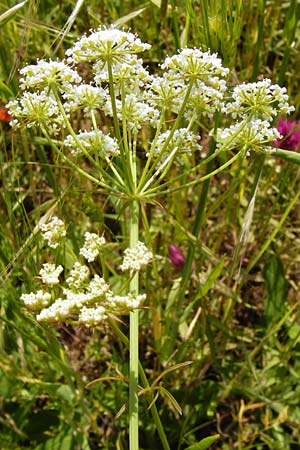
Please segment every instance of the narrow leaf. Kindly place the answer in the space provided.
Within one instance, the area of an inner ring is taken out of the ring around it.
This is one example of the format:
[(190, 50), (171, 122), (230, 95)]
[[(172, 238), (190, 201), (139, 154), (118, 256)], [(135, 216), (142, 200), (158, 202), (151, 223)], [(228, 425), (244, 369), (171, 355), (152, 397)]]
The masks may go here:
[(184, 450), (205, 450), (209, 448), (210, 446), (211, 445), (219, 439), (219, 435), (217, 434), (203, 439), (198, 443), (188, 447)]
[(174, 371), (191, 364), (194, 362), (192, 361), (185, 361), (187, 362), (179, 363), (177, 364), (168, 368), (161, 373), (154, 381), (151, 386), (151, 388), (158, 384), (158, 383), (163, 377), (169, 373)]
[(277, 149), (272, 152), (272, 155), (280, 157), (286, 161), (289, 162), (293, 163), (297, 165), (300, 165), (300, 153), (298, 153), (294, 151), (285, 150), (281, 149)]
[(182, 410), (180, 406), (174, 397), (167, 389), (162, 386), (159, 386), (159, 391), (162, 396), (168, 399), (175, 410), (181, 415), (182, 415)]
[(27, 0), (24, 1), (14, 6), (6, 11), (0, 15), (0, 25), (3, 25), (13, 18), (13, 17), (18, 11), (20, 9), (23, 7), (26, 2), (27, 4)]

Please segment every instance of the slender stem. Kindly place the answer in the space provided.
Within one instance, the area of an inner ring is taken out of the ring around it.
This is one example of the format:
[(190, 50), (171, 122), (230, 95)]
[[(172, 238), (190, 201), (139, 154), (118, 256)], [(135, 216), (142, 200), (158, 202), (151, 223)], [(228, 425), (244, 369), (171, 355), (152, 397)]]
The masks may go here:
[[(150, 409), (158, 433), (164, 450), (170, 450), (170, 448), (160, 419), (155, 402), (151, 401), (154, 399), (152, 396), (149, 403), (151, 404)], [(116, 322), (114, 320), (110, 320), (110, 324), (113, 329), (115, 333), (123, 344), (129, 349), (129, 340), (120, 329)], [(151, 388), (149, 383), (141, 362), (138, 361), (139, 373), (143, 387), (146, 389)]]
[[(160, 191), (159, 187), (150, 189), (146, 192), (143, 194), (149, 198), (157, 196), (158, 191), (160, 196), (161, 195), (165, 195), (174, 192), (179, 191), (188, 187), (194, 186), (211, 178), (215, 175), (221, 172), (226, 168), (232, 164), (240, 157), (240, 153), (236, 153), (233, 157), (221, 166), (218, 168), (202, 177), (191, 182), (186, 183), (182, 186), (178, 186), (178, 187)], [(176, 177), (179, 178), (181, 177)]]
[[(130, 339), (129, 343), (130, 351), (130, 362), (129, 367), (130, 371), (129, 378), (129, 446), (130, 450), (139, 450), (138, 435), (138, 383), (139, 361), (139, 312), (137, 309), (130, 312)], [(139, 226), (139, 206), (138, 202), (134, 200), (131, 204), (130, 209), (130, 248), (135, 247), (138, 240)], [(138, 272), (136, 272), (130, 281), (129, 292), (135, 296), (138, 295), (139, 287), (139, 283)]]
[[(129, 344), (130, 355), (129, 368), (130, 372), (129, 377), (129, 450), (139, 450), (138, 421), (138, 390), (139, 368), (139, 311), (137, 309), (130, 312), (130, 339)], [(134, 248), (138, 242), (139, 236), (139, 212), (140, 206), (138, 200), (133, 200), (130, 204), (130, 215), (129, 220), (130, 236), (130, 240), (129, 244), (130, 248)], [(137, 184), (137, 167), (136, 146), (133, 141), (130, 150), (129, 160), (130, 164), (130, 176), (135, 192)], [(129, 291), (133, 296), (137, 296), (139, 292), (139, 273), (135, 272), (130, 280)]]
[[(139, 182), (138, 191), (140, 192), (144, 192), (157, 176), (157, 174), (160, 174), (160, 171), (157, 172), (151, 176), (150, 176), (156, 168), (157, 164), (167, 148), (173, 137), (175, 132), (179, 127), (179, 125), (183, 117), (186, 106), (192, 90), (194, 84), (194, 80), (191, 80), (188, 86), (178, 114), (175, 120), (168, 136), (164, 143), (160, 152), (152, 167), (148, 170), (147, 175), (147, 180), (143, 181), (144, 185), (141, 185), (141, 181)], [(154, 141), (151, 147), (150, 154), (154, 146)], [(159, 177), (160, 182), (161, 177)]]

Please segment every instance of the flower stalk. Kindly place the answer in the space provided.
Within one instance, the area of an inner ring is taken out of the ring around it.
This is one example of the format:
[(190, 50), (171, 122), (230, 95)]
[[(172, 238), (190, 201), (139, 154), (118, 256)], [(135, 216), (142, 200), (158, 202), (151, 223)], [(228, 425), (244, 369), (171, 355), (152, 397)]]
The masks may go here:
[[(129, 377), (129, 446), (130, 450), (139, 450), (138, 429), (138, 383), (139, 361), (139, 310), (136, 309), (130, 312), (130, 346), (129, 350), (130, 354), (129, 369), (130, 372)], [(137, 201), (133, 200), (130, 206), (130, 217), (129, 221), (130, 225), (130, 243), (129, 248), (134, 248), (138, 242), (139, 228), (139, 205)], [(139, 275), (137, 270), (133, 275), (133, 276), (130, 282), (129, 291), (133, 296), (137, 296), (139, 291)]]

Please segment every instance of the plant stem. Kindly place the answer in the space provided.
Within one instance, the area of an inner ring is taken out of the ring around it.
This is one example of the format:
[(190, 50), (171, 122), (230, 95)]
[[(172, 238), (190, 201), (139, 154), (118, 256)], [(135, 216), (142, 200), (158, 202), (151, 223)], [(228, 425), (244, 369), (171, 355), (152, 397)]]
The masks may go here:
[[(139, 364), (139, 311), (137, 309), (130, 312), (130, 339), (129, 344), (130, 358), (129, 371), (130, 369), (129, 380), (129, 450), (139, 450), (138, 421), (138, 386)], [(130, 206), (129, 228), (130, 228), (130, 240), (129, 244), (130, 248), (134, 248), (138, 242), (139, 236), (139, 210), (140, 206), (137, 200), (133, 199), (129, 206)], [(136, 146), (132, 145), (129, 159), (130, 165), (131, 179), (135, 190), (136, 189), (137, 183), (137, 169)], [(135, 272), (132, 277), (129, 286), (129, 291), (133, 296), (137, 296), (139, 292), (139, 273)]]
[[(170, 448), (159, 416), (155, 402), (152, 401), (154, 397), (152, 397), (149, 402), (151, 406), (149, 408), (152, 414), (153, 419), (162, 444), (164, 450), (170, 450)], [(123, 344), (129, 349), (129, 340), (121, 330), (118, 325), (114, 320), (110, 320), (110, 324), (113, 329), (115, 333)], [(151, 388), (149, 383), (141, 362), (138, 362), (139, 373), (143, 387), (146, 389)]]
[[(129, 377), (129, 446), (130, 450), (139, 450), (138, 437), (138, 380), (139, 348), (139, 312), (137, 309), (130, 312), (130, 337), (129, 341), (130, 361), (129, 368), (130, 372)], [(139, 224), (139, 206), (138, 202), (134, 200), (130, 206), (130, 248), (135, 247), (138, 240)], [(136, 272), (131, 280), (129, 288), (130, 293), (135, 296), (138, 295), (139, 287), (139, 283), (138, 272)]]

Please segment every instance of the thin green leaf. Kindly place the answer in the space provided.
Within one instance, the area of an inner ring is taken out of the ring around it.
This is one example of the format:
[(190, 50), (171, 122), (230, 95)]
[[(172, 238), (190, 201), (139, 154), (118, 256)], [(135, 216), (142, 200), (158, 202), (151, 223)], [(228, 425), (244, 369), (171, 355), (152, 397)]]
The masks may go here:
[(162, 396), (168, 399), (175, 410), (181, 415), (182, 415), (182, 410), (180, 406), (176, 400), (173, 396), (167, 389), (162, 386), (159, 386), (159, 391)]
[(272, 155), (280, 157), (286, 161), (296, 164), (296, 165), (300, 165), (300, 153), (298, 153), (294, 151), (285, 150), (281, 149), (276, 149), (272, 154)]
[(210, 446), (211, 445), (219, 439), (219, 435), (217, 434), (203, 439), (198, 443), (188, 447), (184, 450), (205, 450), (209, 448)]
[(267, 292), (267, 296), (265, 304), (265, 314), (267, 319), (269, 323), (280, 316), (284, 310), (285, 306), (287, 289), (287, 283), (285, 278), (284, 267), (279, 257), (272, 256), (266, 264), (263, 273), (266, 283)]
[(187, 362), (180, 363), (168, 368), (161, 373), (154, 381), (151, 386), (151, 388), (158, 384), (158, 383), (163, 377), (169, 373), (174, 371), (191, 364), (194, 362), (192, 361), (185, 361)]

